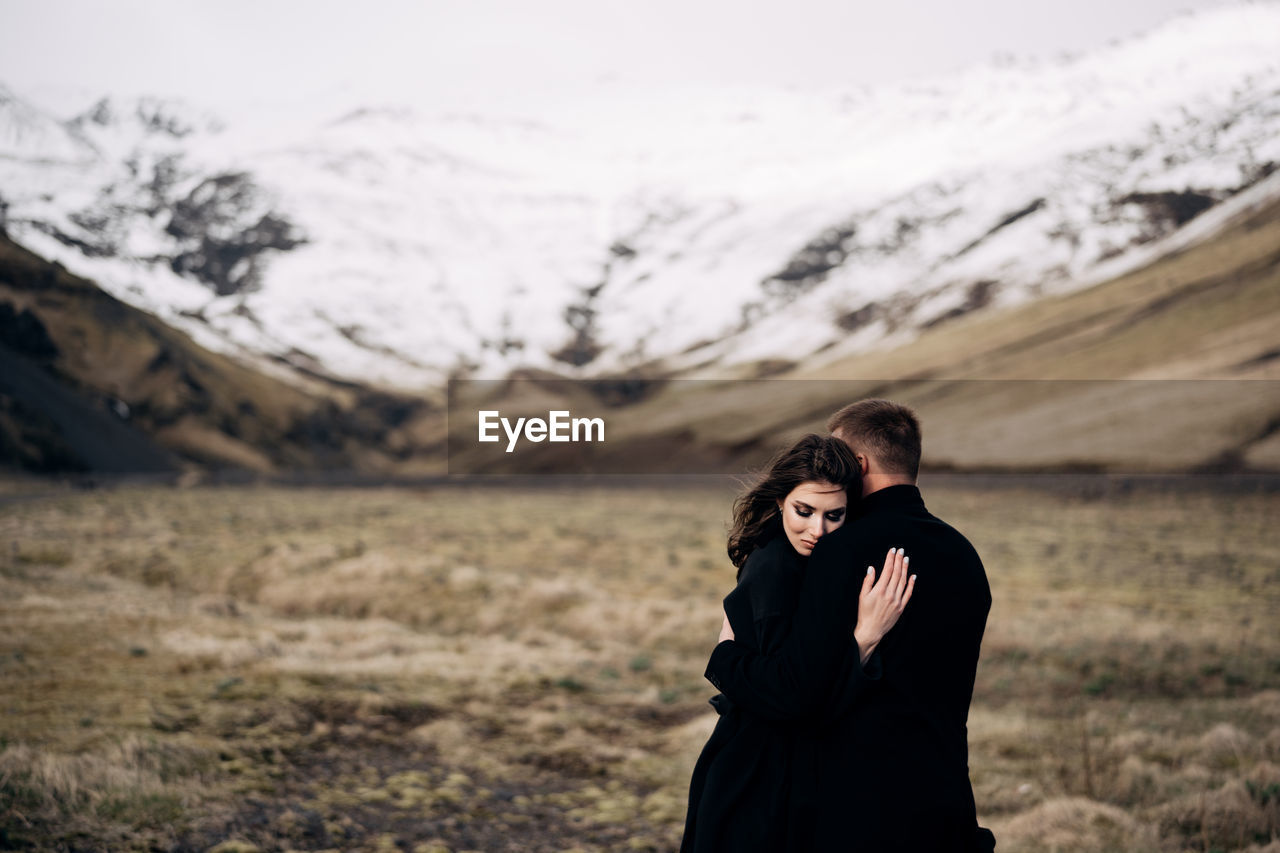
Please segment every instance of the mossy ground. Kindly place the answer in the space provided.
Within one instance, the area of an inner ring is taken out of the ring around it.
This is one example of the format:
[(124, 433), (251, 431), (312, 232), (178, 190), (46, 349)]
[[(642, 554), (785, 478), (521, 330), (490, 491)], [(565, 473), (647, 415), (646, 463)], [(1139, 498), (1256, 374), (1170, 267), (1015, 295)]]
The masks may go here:
[[(430, 489), (120, 488), (13, 498), (0, 513), (0, 847), (45, 850), (306, 850), (505, 851), (675, 850), (692, 765), (715, 720), (702, 669), (719, 627), (719, 602), (734, 580), (722, 546), (732, 486), (668, 484), (627, 488), (443, 487)], [(1222, 488), (1204, 477), (1146, 487), (967, 487), (958, 479), (925, 491), (932, 509), (968, 533), (987, 563), (994, 599), (970, 720), (971, 772), (982, 822), (996, 829), (1002, 850), (1240, 850), (1272, 843), (1280, 832), (1280, 562), (1275, 492)]]

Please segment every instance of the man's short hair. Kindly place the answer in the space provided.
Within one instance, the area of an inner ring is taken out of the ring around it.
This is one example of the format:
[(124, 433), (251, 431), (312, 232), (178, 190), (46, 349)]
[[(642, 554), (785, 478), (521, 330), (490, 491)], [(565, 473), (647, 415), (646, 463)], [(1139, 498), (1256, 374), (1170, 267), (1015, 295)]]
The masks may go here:
[(904, 405), (881, 399), (866, 399), (850, 404), (837, 411), (827, 422), (828, 431), (839, 435), (857, 451), (873, 456), (885, 472), (908, 476), (914, 482), (918, 477), (922, 443), (919, 420), (913, 410)]

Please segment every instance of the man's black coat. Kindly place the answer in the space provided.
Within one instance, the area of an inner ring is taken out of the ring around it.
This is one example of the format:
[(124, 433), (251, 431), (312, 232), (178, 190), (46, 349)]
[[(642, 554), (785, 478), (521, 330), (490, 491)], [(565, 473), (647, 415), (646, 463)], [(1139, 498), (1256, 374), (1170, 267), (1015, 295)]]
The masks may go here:
[[(985, 570), (974, 548), (958, 531), (928, 513), (916, 486), (895, 484), (864, 497), (851, 520), (819, 541), (807, 563), (790, 634), (776, 653), (762, 654), (730, 640), (716, 646), (707, 668), (707, 678), (744, 711), (780, 723), (810, 722), (807, 736), (797, 739), (790, 824), (794, 853), (805, 851), (927, 851), (945, 853), (987, 849), (994, 843), (987, 831), (978, 829), (968, 769), (967, 720), (981, 641), (992, 600)], [(880, 643), (881, 677), (872, 690), (860, 685), (857, 700), (848, 706), (846, 693), (854, 688), (848, 656), (858, 651), (849, 641), (855, 624), (859, 592), (868, 565), (879, 570), (890, 547), (904, 547), (917, 583), (902, 618)], [(850, 714), (832, 723), (820, 723), (831, 703), (853, 708)]]

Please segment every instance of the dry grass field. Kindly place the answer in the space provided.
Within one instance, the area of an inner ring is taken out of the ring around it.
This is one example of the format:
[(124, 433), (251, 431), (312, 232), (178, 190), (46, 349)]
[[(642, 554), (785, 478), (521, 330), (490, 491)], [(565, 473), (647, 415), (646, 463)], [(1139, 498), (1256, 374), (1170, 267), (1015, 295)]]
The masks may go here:
[[(625, 487), (449, 486), (413, 489), (172, 488), (131, 486), (23, 498), (21, 487), (0, 489), (0, 849), (71, 850), (670, 851), (678, 846), (689, 772), (715, 720), (702, 670), (719, 628), (719, 602), (734, 580), (722, 546), (732, 485), (670, 481)], [(924, 485), (930, 508), (968, 533), (987, 563), (995, 596), (970, 721), (971, 768), (980, 814), (1005, 851), (1280, 851), (1280, 538), (1274, 532), (1280, 501), (1274, 489), (1227, 487), (1208, 477), (1125, 485), (1081, 477), (977, 486), (958, 478)]]

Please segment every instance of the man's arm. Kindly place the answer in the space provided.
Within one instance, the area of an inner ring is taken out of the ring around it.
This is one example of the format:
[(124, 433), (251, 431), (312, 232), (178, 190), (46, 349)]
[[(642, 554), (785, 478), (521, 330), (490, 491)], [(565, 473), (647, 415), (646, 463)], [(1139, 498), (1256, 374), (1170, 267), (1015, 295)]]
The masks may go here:
[[(846, 677), (854, 694), (873, 685), (878, 677), (874, 656), (865, 670), (859, 663), (859, 653), (851, 639), (857, 618), (858, 584), (864, 576), (853, 568), (852, 538), (837, 533), (820, 541), (811, 555), (803, 579), (790, 633), (775, 652), (761, 655), (732, 640), (720, 642), (712, 654), (706, 672), (707, 678), (736, 704), (755, 716), (775, 721), (794, 721), (824, 717), (824, 704), (834, 684)], [(895, 568), (905, 576), (901, 554)]]

